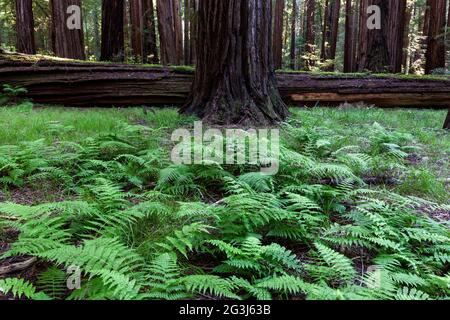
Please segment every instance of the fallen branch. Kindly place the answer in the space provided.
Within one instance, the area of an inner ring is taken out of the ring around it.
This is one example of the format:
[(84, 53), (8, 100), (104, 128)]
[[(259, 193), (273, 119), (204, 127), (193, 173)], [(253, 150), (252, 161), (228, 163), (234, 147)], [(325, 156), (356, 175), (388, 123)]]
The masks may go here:
[(29, 259), (22, 262), (14, 263), (7, 266), (1, 267), (0, 268), (0, 277), (11, 273), (19, 272), (25, 270), (29, 268), (37, 262), (37, 259), (38, 258), (34, 257)]

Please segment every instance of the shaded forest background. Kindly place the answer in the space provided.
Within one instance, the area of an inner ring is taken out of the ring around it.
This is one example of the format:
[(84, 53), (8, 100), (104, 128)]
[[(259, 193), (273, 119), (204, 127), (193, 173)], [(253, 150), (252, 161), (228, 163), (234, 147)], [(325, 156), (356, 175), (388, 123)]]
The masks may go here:
[[(402, 0), (396, 1), (368, 0), (273, 0), (273, 52), (276, 69), (321, 71), (410, 73), (414, 74), (433, 73), (446, 73), (450, 64), (450, 16), (448, 0)], [(0, 43), (5, 50), (29, 53), (36, 53), (83, 60), (174, 65), (195, 65), (196, 20), (198, 0), (79, 0), (0, 0)], [(389, 26), (369, 33), (365, 25), (367, 5), (378, 4), (382, 10), (382, 26)], [(68, 31), (64, 24), (68, 16), (64, 9), (73, 4), (82, 7), (82, 30)]]

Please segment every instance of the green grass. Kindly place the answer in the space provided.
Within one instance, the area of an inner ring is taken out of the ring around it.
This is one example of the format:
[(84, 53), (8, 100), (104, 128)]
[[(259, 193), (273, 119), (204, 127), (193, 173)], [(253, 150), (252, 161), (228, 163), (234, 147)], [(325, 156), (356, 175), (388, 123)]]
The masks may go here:
[(0, 107), (0, 145), (9, 144), (16, 144), (23, 141), (32, 141), (44, 138), (48, 142), (53, 141), (54, 137), (50, 126), (59, 125), (61, 128), (58, 133), (58, 138), (64, 140), (79, 141), (84, 138), (99, 135), (105, 135), (115, 133), (120, 125), (124, 123), (137, 124), (143, 124), (152, 127), (156, 125), (167, 128), (175, 128), (187, 120), (181, 118), (174, 109), (152, 112), (150, 110), (146, 116), (142, 108), (129, 108), (125, 109), (111, 108), (107, 109), (95, 108), (66, 108), (62, 107), (36, 108), (31, 108), (25, 105), (13, 107)]

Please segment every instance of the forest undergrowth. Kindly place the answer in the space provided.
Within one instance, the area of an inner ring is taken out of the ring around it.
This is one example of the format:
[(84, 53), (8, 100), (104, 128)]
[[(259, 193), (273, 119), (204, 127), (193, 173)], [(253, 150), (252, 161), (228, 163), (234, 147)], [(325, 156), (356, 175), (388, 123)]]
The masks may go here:
[[(446, 131), (430, 129), (443, 118), (440, 111), (399, 111), (364, 108), (293, 110), (293, 115), (281, 128), (280, 172), (274, 176), (262, 175), (257, 166), (208, 164), (198, 165), (173, 165), (170, 160), (171, 132), (177, 127), (191, 127), (194, 119), (181, 117), (174, 109), (154, 110), (145, 115), (140, 109), (118, 110), (76, 110), (53, 108), (40, 109), (22, 105), (0, 111), (0, 267), (34, 259), (33, 271), (0, 275), (0, 297), (22, 299), (263, 299), (351, 300), (356, 299), (404, 300), (450, 299), (449, 167), (450, 139)], [(80, 271), (81, 287), (72, 291), (67, 288), (68, 269)]]

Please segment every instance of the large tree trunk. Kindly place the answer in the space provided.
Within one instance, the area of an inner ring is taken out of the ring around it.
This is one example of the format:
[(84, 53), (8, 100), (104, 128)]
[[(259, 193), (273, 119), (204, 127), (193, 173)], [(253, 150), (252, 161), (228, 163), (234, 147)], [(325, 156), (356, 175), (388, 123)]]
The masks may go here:
[(316, 0), (306, 0), (306, 24), (305, 51), (308, 56), (305, 60), (305, 68), (309, 70), (309, 69), (315, 65), (315, 61), (312, 57), (315, 53), (315, 31), (314, 26), (315, 18)]
[(271, 0), (249, 0), (245, 1), (235, 0), (204, 0), (199, 2), (198, 25), (197, 68), (191, 96), (188, 102), (182, 109), (183, 113), (196, 115), (208, 122), (216, 124), (243, 125), (273, 125), (286, 118), (288, 111), (279, 94), (273, 69), (271, 44), (272, 40), (272, 5)]
[(344, 56), (344, 72), (349, 73), (353, 72), (354, 68), (354, 43), (353, 45), (354, 37), (354, 26), (355, 28), (354, 20), (354, 16), (352, 4), (352, 0), (346, 0), (346, 10), (345, 33)]
[(31, 54), (35, 54), (36, 52), (34, 33), (34, 20), (32, 6), (32, 0), (15, 0), (16, 18), (17, 45), (17, 51), (21, 53)]
[(156, 30), (156, 24), (153, 0), (143, 0), (144, 28), (144, 42), (143, 47), (144, 53), (143, 62), (146, 63), (151, 62), (149, 63), (158, 64), (159, 62), (157, 45)]
[[(322, 61), (330, 60), (334, 60), (336, 57), (337, 40), (338, 38), (339, 24), (341, 1), (339, 0), (327, 0), (327, 3), (324, 18), (324, 32), (323, 37), (321, 57)], [(328, 71), (334, 71), (334, 63), (327, 68)]]
[[(406, 0), (398, 0), (394, 1), (386, 0), (361, 0), (360, 17), (360, 41), (359, 64), (359, 71), (386, 72), (396, 73), (401, 71), (403, 45), (404, 27), (406, 4)], [(381, 10), (381, 29), (369, 29), (367, 24), (369, 16), (367, 12), (368, 6), (377, 5)]]
[(276, 3), (274, 11), (274, 20), (273, 41), (273, 45), (274, 65), (275, 69), (281, 69), (282, 67), (283, 40), (283, 21), (285, 5), (285, 0), (276, 0)]
[[(81, 19), (80, 29), (76, 28), (70, 29), (68, 26), (68, 21), (69, 15), (74, 13), (67, 14), (68, 6), (74, 5), (80, 8), (79, 14), (81, 15), (82, 11), (81, 0), (51, 0), (50, 3), (52, 14), (52, 33), (54, 54), (59, 57), (84, 60), (85, 59), (84, 36), (82, 21)], [(76, 16), (77, 12), (74, 12)]]
[(401, 73), (402, 69), (403, 49), (404, 47), (406, 14), (407, 0), (397, 0), (395, 1), (389, 1), (389, 21), (387, 35), (388, 42), (389, 60), (390, 64), (389, 71), (392, 73)]
[(143, 0), (129, 0), (130, 14), (131, 36), (131, 46), (133, 57), (136, 62), (142, 62), (144, 53), (143, 52), (143, 33), (144, 29), (143, 20), (143, 10), (144, 12), (143, 4)]
[(102, 0), (102, 36), (101, 61), (124, 61), (124, 54), (125, 56), (124, 47), (124, 0)]
[(428, 75), (435, 69), (441, 68), (445, 68), (445, 46), (443, 34), (444, 33), (446, 14), (445, 16), (446, 4), (445, 0), (433, 0), (429, 2), (430, 10), (429, 17), (428, 38), (427, 43), (426, 64), (425, 71)]
[(164, 65), (182, 65), (182, 36), (181, 19), (179, 7), (179, 0), (157, 0), (158, 23), (160, 38), (161, 60)]

